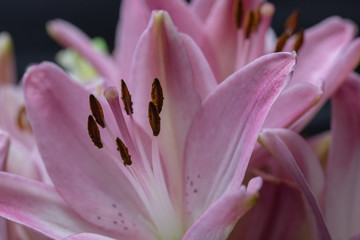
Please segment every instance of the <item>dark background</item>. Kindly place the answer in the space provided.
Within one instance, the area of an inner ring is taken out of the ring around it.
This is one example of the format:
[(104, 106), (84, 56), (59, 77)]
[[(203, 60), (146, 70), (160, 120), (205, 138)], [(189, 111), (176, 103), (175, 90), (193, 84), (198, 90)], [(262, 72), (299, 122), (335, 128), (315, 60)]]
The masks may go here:
[[(28, 64), (48, 60), (53, 61), (55, 55), (60, 48), (47, 34), (45, 30), (45, 23), (49, 20), (56, 18), (61, 18), (71, 22), (80, 28), (91, 37), (100, 36), (104, 38), (112, 50), (113, 42), (119, 11), (120, 1), (108, 0), (109, 1), (89, 0), (63, 0), (59, 1), (53, 0), (0, 0), (0, 31), (7, 31), (12, 35), (15, 46), (17, 68), (19, 78), (22, 76)], [(360, 4), (360, 0), (344, 0), (340, 1), (332, 0), (273, 0), (276, 10), (272, 26), (278, 34), (281, 33), (286, 17), (295, 9), (300, 9), (300, 26), (305, 28), (313, 25), (325, 18), (334, 15), (338, 15), (353, 20), (356, 24), (360, 25), (360, 13), (359, 15)], [(306, 131), (306, 133), (313, 133), (328, 128), (329, 110), (327, 106)]]

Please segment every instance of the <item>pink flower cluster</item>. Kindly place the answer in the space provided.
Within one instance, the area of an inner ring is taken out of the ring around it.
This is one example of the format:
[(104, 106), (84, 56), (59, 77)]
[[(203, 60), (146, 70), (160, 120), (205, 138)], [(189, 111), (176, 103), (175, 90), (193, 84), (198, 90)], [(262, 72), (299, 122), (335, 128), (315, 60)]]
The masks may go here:
[[(337, 17), (331, 17), (306, 30), (298, 30), (298, 11), (289, 16), (282, 35), (277, 38), (270, 26), (275, 8), (271, 3), (260, 0), (197, 0), (189, 3), (179, 0), (123, 0), (120, 15), (114, 52), (110, 55), (96, 49), (88, 36), (70, 23), (58, 19), (47, 23), (47, 31), (58, 43), (78, 53), (97, 75), (89, 82), (83, 83), (72, 69), (67, 72), (54, 63), (45, 62), (29, 67), (20, 85), (16, 85), (11, 37), (5, 32), (0, 35), (0, 215), (0, 240), (25, 239), (110, 240), (114, 239), (161, 240), (280, 239), (360, 239), (360, 91), (360, 76), (354, 72), (360, 57), (360, 38), (355, 38), (357, 27), (350, 21)], [(330, 98), (332, 110), (330, 131), (308, 138), (298, 134)]]

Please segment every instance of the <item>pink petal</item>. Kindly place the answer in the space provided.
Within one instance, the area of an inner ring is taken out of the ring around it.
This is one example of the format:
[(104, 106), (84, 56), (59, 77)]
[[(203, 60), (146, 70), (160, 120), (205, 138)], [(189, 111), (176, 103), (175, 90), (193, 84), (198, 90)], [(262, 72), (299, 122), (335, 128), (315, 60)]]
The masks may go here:
[(322, 197), (324, 189), (324, 175), (323, 170), (317, 157), (313, 151), (310, 145), (301, 137), (296, 133), (286, 129), (275, 129), (271, 130), (264, 130), (265, 134), (269, 131), (273, 134), (276, 134), (284, 142), (291, 153), (293, 155), (297, 165), (301, 171), (313, 193), (318, 201), (322, 200)]
[(174, 24), (178, 27), (180, 31), (189, 35), (197, 42), (199, 43), (203, 36), (203, 32), (202, 25), (200, 20), (191, 10), (184, 1), (174, 0), (175, 1), (161, 0), (145, 0), (149, 8), (153, 10), (161, 9), (167, 11), (171, 17), (174, 22)]
[(195, 87), (199, 94), (202, 100), (203, 100), (217, 87), (217, 83), (212, 71), (205, 57), (199, 48), (196, 44), (188, 35), (182, 34), (181, 37), (187, 54), (189, 58), (192, 69), (194, 82)]
[(95, 67), (95, 68), (106, 80), (115, 82), (118, 77), (118, 73), (114, 64), (111, 58), (104, 54), (98, 51), (93, 47), (89, 38), (79, 29), (64, 20), (57, 19), (52, 21), (48, 22), (47, 26), (47, 30), (50, 36), (54, 38), (58, 42), (65, 47), (69, 47), (76, 51), (80, 54)]
[[(80, 234), (72, 235), (64, 239), (65, 240), (116, 240), (112, 238), (111, 238), (101, 235), (94, 234), (90, 233), (82, 233)], [(118, 238), (117, 238), (117, 240), (122, 240)]]
[[(221, 4), (225, 4), (234, 6), (237, 2), (233, 0), (213, 1), (215, 0), (192, 0), (190, 6), (194, 12), (198, 17), (204, 21), (208, 18), (212, 11), (214, 12), (218, 10), (217, 8), (221, 8)], [(242, 3), (244, 8), (244, 12), (245, 12), (250, 9), (257, 9), (257, 8), (261, 3), (265, 1), (261, 0), (243, 0)], [(231, 14), (235, 11), (233, 9), (225, 15), (230, 18), (234, 18), (233, 14)]]
[[(134, 117), (147, 132), (152, 135), (148, 117), (148, 104), (151, 99), (150, 97), (152, 82), (155, 77), (158, 78), (162, 86), (164, 95), (164, 102), (163, 109), (161, 113), (161, 128), (160, 135), (156, 138), (159, 143), (159, 148), (164, 161), (165, 168), (169, 178), (169, 188), (173, 197), (178, 201), (182, 201), (180, 195), (173, 195), (179, 193), (178, 189), (181, 182), (182, 174), (182, 156), (187, 132), (197, 109), (199, 108), (201, 99), (195, 87), (195, 77), (202, 77), (201, 72), (204, 69), (196, 69), (202, 63), (197, 63), (195, 57), (190, 61), (190, 57), (185, 50), (191, 48), (190, 44), (187, 40), (183, 42), (180, 36), (167, 13), (162, 11), (158, 11), (153, 13), (151, 20), (147, 29), (142, 36), (137, 47), (134, 61), (132, 77), (130, 84), (130, 91), (133, 96), (134, 110)], [(184, 42), (188, 43), (185, 49)]]
[(305, 207), (302, 196), (299, 190), (282, 182), (274, 182), (265, 181), (259, 193), (259, 199), (255, 205), (245, 215), (241, 217), (227, 240), (264, 240), (262, 239), (270, 240), (289, 239), (294, 240), (313, 239), (308, 225)]
[(9, 221), (7, 221), (8, 238), (6, 239), (12, 239), (31, 240), (51, 240), (52, 238), (46, 236), (41, 233), (24, 226), (20, 225), (20, 224)]
[[(281, 163), (296, 182), (304, 195), (311, 210), (310, 213), (314, 217), (315, 225), (314, 229), (317, 233), (318, 239), (322, 239), (327, 240), (331, 239), (316, 197), (320, 194), (323, 181), (323, 178), (315, 173), (321, 174), (321, 168), (319, 165), (317, 169), (309, 169), (317, 165), (309, 165), (308, 169), (303, 173), (301, 169), (299, 168), (298, 163), (305, 163), (308, 161), (313, 164), (316, 158), (310, 147), (295, 133), (285, 129), (269, 129), (267, 130), (263, 130), (259, 137), (260, 142), (275, 158), (281, 162)], [(320, 180), (320, 186), (317, 186), (317, 180)], [(308, 177), (308, 182), (305, 178), (306, 174)], [(313, 174), (309, 171), (313, 171)]]
[(359, 234), (354, 234), (356, 235), (352, 236), (350, 240), (360, 240), (360, 233), (357, 233)]
[(216, 1), (214, 0), (193, 0), (192, 2), (191, 0), (190, 6), (193, 12), (204, 22), (205, 22), (213, 6)]
[(77, 232), (90, 231), (101, 231), (83, 221), (73, 210), (69, 208), (58, 194), (54, 188), (48, 185), (21, 177), (3, 172), (0, 172), (0, 192), (2, 193), (0, 196), (0, 215), (11, 220), (33, 229), (55, 239), (61, 239), (69, 235)]
[(344, 48), (337, 58), (331, 66), (331, 69), (326, 76), (324, 76), (323, 96), (318, 104), (313, 108), (309, 111), (301, 118), (296, 122), (294, 124), (291, 128), (299, 131), (306, 125), (325, 103), (331, 95), (335, 94), (334, 93), (345, 80), (349, 73), (355, 69), (357, 65), (359, 60), (360, 50), (360, 38), (357, 38)]
[[(145, 231), (146, 227), (141, 226), (142, 221), (141, 214), (143, 210), (143, 206), (131, 185), (118, 166), (111, 158), (106, 150), (95, 148), (88, 135), (87, 120), (90, 113), (89, 102), (89, 92), (73, 81), (56, 65), (48, 63), (44, 63), (30, 68), (24, 77), (25, 95), (29, 117), (32, 125), (39, 149), (45, 163), (48, 172), (56, 188), (68, 204), (81, 216), (89, 222), (110, 232), (136, 239)], [(110, 116), (108, 106), (103, 104), (105, 116)], [(121, 220), (125, 221), (127, 228), (118, 226)], [(115, 149), (115, 142), (104, 142), (107, 144)], [(138, 224), (133, 227), (133, 223)]]
[(142, 1), (138, 0), (123, 0), (120, 9), (120, 17), (117, 28), (116, 35), (115, 49), (113, 53), (116, 61), (116, 65), (120, 68), (121, 76), (125, 81), (129, 79), (132, 62), (133, 55), (138, 41), (141, 35), (146, 28), (150, 17), (150, 11), (147, 7)]
[(333, 97), (332, 106), (332, 122), (331, 126), (332, 132), (332, 139), (326, 172), (327, 176), (326, 189), (326, 217), (330, 228), (335, 239), (348, 239), (353, 235), (359, 232), (360, 226), (360, 210), (358, 206), (360, 199), (360, 180), (359, 176), (360, 166), (360, 105), (359, 101), (360, 91), (360, 76), (357, 74), (351, 74), (346, 81)]
[[(356, 27), (352, 22), (336, 17), (332, 17), (325, 20), (319, 24), (305, 31), (304, 39), (304, 43), (298, 54), (297, 68), (294, 72), (293, 78), (288, 87), (299, 82), (307, 82), (323, 89), (324, 93), (320, 102), (303, 117), (290, 128), (300, 131), (313, 117), (328, 99), (341, 84), (349, 73), (355, 68), (358, 63), (358, 57), (360, 54), (360, 39), (351, 42), (357, 31)], [(287, 45), (287, 50), (291, 50), (295, 39), (291, 39)]]
[(214, 50), (215, 55), (216, 63), (219, 69), (219, 75), (216, 77), (219, 83), (227, 77), (234, 72), (235, 66), (235, 61), (237, 54), (236, 48), (237, 46), (237, 34), (238, 32), (234, 22), (233, 10), (234, 6), (234, 1), (224, 0), (222, 1), (217, 1), (215, 2), (212, 10), (209, 14), (204, 27), (206, 33), (209, 37), (211, 44), (211, 46)]
[(259, 177), (250, 180), (248, 188), (246, 191), (244, 186), (237, 191), (227, 194), (222, 198), (211, 206), (190, 228), (186, 233), (182, 240), (190, 240), (205, 239), (209, 240), (226, 239), (237, 220), (249, 209), (256, 203), (258, 196), (258, 192), (262, 184), (262, 179)]
[(0, 239), (9, 239), (7, 232), (7, 224), (6, 219), (2, 218), (0, 218)]
[(183, 0), (170, 1), (166, 0), (145, 0), (150, 9), (155, 10), (164, 10), (168, 12), (172, 20), (179, 31), (188, 35), (196, 42), (203, 52), (206, 57), (208, 62), (216, 77), (219, 75), (217, 62), (215, 53), (213, 47), (210, 42), (203, 24), (196, 14), (195, 15)]
[[(337, 17), (332, 17), (327, 19), (315, 26), (306, 30), (304, 34), (304, 43), (298, 54), (297, 66), (292, 80), (289, 85), (299, 82), (307, 82), (319, 87), (321, 87), (325, 77), (332, 71), (334, 62), (339, 56), (339, 55), (350, 42), (356, 34), (356, 26), (350, 22)], [(292, 40), (287, 43), (287, 50), (292, 51), (292, 45), (295, 39)]]
[(5, 167), (5, 163), (7, 156), (9, 148), (10, 143), (9, 134), (4, 131), (0, 129), (0, 170), (3, 171)]
[(331, 140), (331, 135), (330, 131), (326, 131), (311, 137), (308, 139), (307, 140), (310, 145), (317, 156), (317, 157), (324, 169), (327, 163), (329, 152)]
[(298, 83), (284, 90), (277, 101), (274, 104), (265, 121), (264, 126), (266, 128), (288, 127), (304, 114), (307, 111), (316, 104), (318, 103), (322, 95), (322, 92), (319, 88), (307, 83)]
[(13, 43), (10, 35), (6, 32), (2, 32), (1, 34), (0, 32), (0, 85), (9, 84), (15, 84), (17, 79), (16, 80), (16, 75), (15, 62), (13, 50)]
[(184, 171), (185, 189), (185, 197), (184, 201), (187, 214), (190, 222), (195, 219), (228, 189), (237, 189), (242, 182), (247, 165), (261, 127), (271, 106), (287, 82), (288, 73), (292, 71), (295, 60), (293, 55), (289, 53), (267, 55), (253, 62), (231, 76), (218, 86), (214, 92), (205, 99), (194, 120), (189, 131), (185, 153)]
[[(18, 86), (10, 85), (0, 87), (0, 126), (9, 133), (12, 137), (16, 139), (23, 144), (26, 148), (30, 149), (34, 147), (34, 140), (32, 135), (28, 129), (21, 129), (18, 123), (19, 114), (24, 106), (24, 101), (23, 97), (22, 88)], [(24, 116), (26, 119), (26, 112)]]

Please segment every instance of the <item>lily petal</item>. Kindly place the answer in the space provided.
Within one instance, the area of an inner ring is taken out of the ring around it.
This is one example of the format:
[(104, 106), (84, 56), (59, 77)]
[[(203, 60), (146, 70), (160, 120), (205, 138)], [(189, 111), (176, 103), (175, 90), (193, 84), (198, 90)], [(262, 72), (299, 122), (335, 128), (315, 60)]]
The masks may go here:
[(310, 84), (306, 83), (298, 83), (284, 90), (277, 101), (275, 103), (268, 115), (264, 124), (263, 128), (273, 128), (288, 127), (304, 114), (307, 111), (316, 104), (318, 103), (322, 95), (321, 89)]
[(210, 12), (205, 24), (205, 31), (209, 38), (216, 57), (216, 63), (219, 67), (219, 75), (216, 77), (219, 83), (229, 76), (234, 71), (235, 67), (235, 61), (237, 53), (234, 49), (236, 49), (237, 43), (237, 29), (233, 19), (235, 18), (229, 13), (233, 13), (234, 4), (234, 0), (225, 0), (223, 1), (217, 1), (214, 3), (213, 10)]
[[(295, 240), (312, 239), (310, 228), (307, 219), (305, 207), (301, 193), (298, 189), (288, 185), (286, 183), (279, 181), (265, 181), (259, 193), (259, 199), (254, 207), (251, 208), (245, 215), (241, 217), (227, 240), (261, 240), (265, 239), (269, 240), (290, 239)], [(256, 226), (256, 230), (254, 230), (254, 226)]]
[(99, 73), (104, 76), (106, 80), (115, 82), (117, 78), (117, 74), (116, 68), (114, 64), (110, 58), (106, 55), (97, 50), (93, 47), (89, 38), (79, 29), (70, 23), (64, 20), (56, 19), (58, 20), (53, 20), (47, 23), (47, 30), (50, 36), (52, 37), (61, 44), (66, 47), (69, 47), (76, 51), (92, 64)]
[[(134, 111), (134, 117), (149, 134), (151, 130), (148, 119), (148, 104), (151, 99), (150, 94), (154, 78), (158, 78), (162, 86), (164, 97), (164, 102), (161, 114), (161, 130), (157, 139), (162, 157), (167, 160), (163, 163), (169, 178), (169, 187), (171, 194), (176, 200), (181, 202), (181, 196), (173, 194), (178, 193), (179, 183), (182, 183), (182, 161), (186, 135), (194, 115), (200, 105), (201, 99), (194, 85), (194, 77), (200, 77), (201, 73), (196, 67), (191, 65), (196, 60), (190, 61), (183, 41), (172, 22), (168, 14), (163, 11), (153, 12), (151, 20), (147, 29), (142, 36), (136, 50), (131, 81), (130, 82), (130, 91), (133, 95)], [(188, 41), (188, 49), (191, 47)], [(192, 69), (196, 69), (195, 74)]]
[[(288, 172), (294, 179), (303, 193), (311, 209), (311, 213), (314, 218), (316, 226), (314, 229), (319, 239), (330, 240), (331, 238), (318, 203), (315, 196), (320, 194), (321, 186), (317, 186), (317, 178), (316, 173), (321, 174), (321, 168), (319, 165), (320, 170), (315, 172), (315, 174), (311, 174), (308, 178), (314, 177), (316, 179), (310, 179), (309, 184), (300, 168), (297, 162), (304, 163), (309, 160), (310, 162), (314, 160), (315, 155), (308, 144), (299, 136), (297, 134), (286, 129), (267, 129), (262, 131), (259, 137), (260, 143), (272, 154), (275, 159), (279, 160)], [(316, 194), (314, 197), (313, 190)], [(308, 171), (313, 169), (307, 169)], [(323, 177), (318, 179), (324, 179)], [(323, 180), (321, 185), (323, 184)]]
[(326, 189), (326, 217), (330, 228), (335, 239), (348, 239), (359, 231), (360, 223), (360, 211), (357, 204), (360, 200), (360, 192), (359, 188), (360, 182), (359, 174), (360, 168), (360, 153), (359, 149), (360, 143), (360, 106), (359, 102), (360, 90), (360, 76), (354, 73), (350, 75), (348, 79), (336, 93), (333, 98), (332, 105), (332, 122), (331, 126), (332, 132), (332, 139), (326, 172), (327, 176)]
[[(82, 217), (98, 227), (136, 240), (148, 228), (140, 225), (143, 223), (141, 215), (143, 207), (133, 187), (119, 169), (118, 165), (113, 161), (108, 152), (103, 149), (98, 149), (94, 146), (89, 137), (86, 122), (90, 113), (89, 102), (89, 92), (73, 81), (56, 65), (48, 63), (44, 63), (30, 68), (24, 77), (25, 96), (30, 121), (32, 125), (39, 149), (48, 172), (57, 190), (69, 205)], [(119, 227), (117, 223), (123, 219), (128, 227)], [(115, 149), (114, 141), (111, 146)], [(139, 224), (134, 227), (132, 223)]]
[(244, 186), (238, 191), (227, 194), (217, 202), (212, 205), (191, 227), (186, 233), (183, 240), (190, 240), (205, 239), (209, 240), (226, 239), (238, 219), (249, 209), (256, 203), (258, 196), (258, 192), (262, 185), (262, 179), (259, 177), (250, 180), (247, 191)]
[(217, 78), (219, 74), (218, 67), (216, 57), (213, 46), (211, 44), (203, 24), (196, 14), (194, 14), (184, 1), (180, 0), (173, 1), (163, 0), (144, 0), (147, 4), (150, 9), (155, 10), (159, 10), (161, 9), (167, 11), (171, 17), (172, 20), (179, 31), (188, 35), (197, 43), (206, 57), (208, 62)]
[(190, 6), (193, 12), (204, 22), (205, 22), (213, 6), (216, 1), (214, 0), (193, 0), (192, 2), (191, 0)]
[(117, 68), (120, 68), (121, 78), (128, 80), (130, 75), (130, 70), (131, 68), (133, 55), (138, 41), (141, 35), (146, 28), (151, 14), (149, 9), (145, 5), (142, 1), (136, 0), (125, 0), (121, 2), (120, 13), (120, 17), (117, 28), (116, 35), (116, 40), (115, 49), (113, 54), (116, 61)]
[(9, 135), (7, 133), (0, 129), (0, 170), (3, 171), (5, 167), (5, 163), (9, 148), (10, 142)]
[(359, 234), (354, 234), (356, 235), (352, 236), (350, 240), (360, 240), (360, 233), (357, 233)]
[(196, 88), (202, 100), (203, 100), (217, 87), (217, 83), (212, 71), (205, 57), (199, 48), (193, 40), (187, 35), (181, 33), (182, 40), (187, 54), (189, 58), (192, 69), (194, 81), (195, 88)]
[(180, 1), (174, 0), (176, 1), (158, 0), (145, 0), (149, 8), (154, 10), (157, 9), (161, 9), (167, 11), (171, 17), (174, 22), (174, 24), (178, 27), (180, 31), (189, 35), (198, 43), (200, 42), (203, 37), (203, 31), (201, 22), (198, 17), (194, 14), (184, 1)]
[(0, 218), (0, 238), (3, 239), (9, 239), (8, 237), (7, 228), (6, 219), (2, 218)]
[[(356, 27), (352, 22), (344, 20), (338, 17), (331, 17), (311, 28), (307, 29), (304, 33), (304, 43), (298, 54), (297, 68), (294, 72), (293, 78), (289, 85), (299, 82), (307, 82), (319, 87), (321, 87), (326, 76), (333, 68), (333, 63), (339, 55), (350, 42), (356, 34)], [(296, 39), (290, 39), (286, 49), (290, 51), (292, 50), (293, 43)]]
[[(82, 234), (78, 234), (70, 236), (64, 239), (65, 240), (114, 240), (116, 239), (111, 238), (96, 234), (88, 233), (80, 233)], [(122, 240), (120, 239), (116, 238), (118, 239), (117, 240)]]
[(331, 71), (324, 77), (323, 96), (320, 100), (318, 104), (315, 106), (291, 126), (291, 130), (292, 129), (299, 131), (308, 123), (319, 110), (341, 85), (345, 81), (347, 76), (355, 69), (359, 62), (360, 48), (360, 38), (357, 38), (342, 50), (342, 51), (336, 60), (332, 65)]
[(185, 153), (184, 169), (185, 195), (184, 203), (190, 223), (201, 216), (204, 211), (228, 189), (238, 189), (242, 182), (247, 165), (261, 127), (271, 106), (287, 82), (288, 73), (292, 71), (295, 60), (294, 55), (287, 53), (268, 54), (253, 62), (231, 76), (218, 86), (214, 92), (208, 96), (197, 113), (189, 131)]
[[(360, 52), (360, 39), (356, 39), (351, 42), (357, 31), (356, 27), (352, 22), (336, 17), (332, 17), (325, 20), (319, 24), (305, 31), (304, 36), (304, 43), (298, 54), (297, 67), (291, 82), (289, 83), (289, 87), (299, 82), (307, 82), (323, 89), (324, 94), (319, 103), (290, 127), (296, 131), (301, 131), (303, 127), (307, 124), (325, 103), (328, 99), (344, 81), (346, 77), (358, 64)], [(285, 49), (291, 50), (295, 39), (290, 39)]]
[(4, 172), (0, 172), (0, 190), (2, 194), (0, 196), (0, 215), (9, 219), (33, 229), (55, 239), (61, 239), (67, 236), (78, 232), (89, 231), (101, 232), (84, 221), (73, 211), (66, 204), (53, 187), (45, 184), (15, 175), (9, 174)]
[(0, 126), (5, 130), (15, 139), (23, 144), (23, 146), (29, 149), (34, 148), (34, 139), (31, 133), (30, 127), (27, 123), (26, 115), (26, 111), (24, 108), (24, 100), (22, 90), (22, 88), (18, 86), (9, 85), (7, 86), (2, 86), (0, 89)]

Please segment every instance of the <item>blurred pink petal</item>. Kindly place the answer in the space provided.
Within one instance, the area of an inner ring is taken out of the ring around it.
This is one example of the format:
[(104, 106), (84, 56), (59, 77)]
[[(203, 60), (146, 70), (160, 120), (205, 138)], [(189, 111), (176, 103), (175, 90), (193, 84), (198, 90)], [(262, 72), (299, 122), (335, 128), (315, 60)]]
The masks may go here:
[(331, 126), (332, 134), (332, 138), (326, 172), (326, 198), (325, 213), (329, 227), (334, 239), (348, 239), (355, 234), (360, 233), (360, 209), (357, 204), (360, 200), (360, 180), (359, 176), (360, 166), (360, 105), (359, 101), (360, 91), (360, 76), (357, 74), (351, 74), (346, 81), (336, 93), (332, 100), (332, 121)]
[[(270, 129), (268, 130), (263, 130), (259, 137), (259, 140), (264, 147), (273, 155), (275, 159), (279, 160), (286, 170), (293, 178), (301, 190), (311, 210), (309, 211), (314, 218), (314, 229), (318, 238), (321, 239), (327, 240), (331, 239), (330, 234), (323, 216), (318, 200), (323, 188), (324, 179), (321, 175), (321, 168), (319, 164), (314, 166), (314, 164), (318, 163), (315, 155), (308, 144), (299, 136), (295, 133), (284, 129)], [(313, 164), (313, 166), (304, 170), (299, 168), (299, 163), (306, 164)], [(308, 181), (304, 175), (304, 173), (309, 174)], [(317, 166), (317, 169), (312, 168)]]

